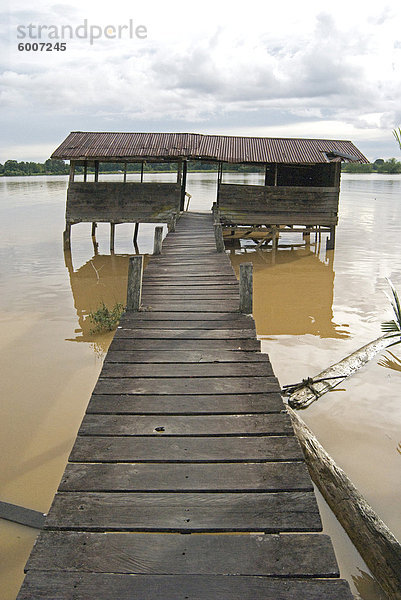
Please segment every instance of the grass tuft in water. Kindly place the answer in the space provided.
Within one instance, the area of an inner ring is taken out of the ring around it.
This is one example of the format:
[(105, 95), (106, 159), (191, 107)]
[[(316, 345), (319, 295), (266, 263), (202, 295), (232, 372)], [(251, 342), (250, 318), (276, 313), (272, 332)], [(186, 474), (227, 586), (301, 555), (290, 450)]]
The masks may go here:
[(124, 305), (120, 303), (115, 304), (111, 310), (102, 302), (100, 306), (96, 311), (89, 314), (89, 319), (94, 323), (95, 327), (90, 330), (90, 333), (93, 334), (114, 330), (117, 326), (120, 319), (125, 309)]

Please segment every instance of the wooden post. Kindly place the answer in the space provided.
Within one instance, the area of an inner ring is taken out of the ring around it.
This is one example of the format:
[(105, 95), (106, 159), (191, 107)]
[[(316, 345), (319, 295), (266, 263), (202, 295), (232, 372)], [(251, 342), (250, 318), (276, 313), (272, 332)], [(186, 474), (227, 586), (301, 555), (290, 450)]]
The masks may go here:
[(133, 239), (134, 244), (138, 243), (137, 242), (139, 227), (139, 222), (136, 222), (135, 225)]
[(123, 181), (125, 183), (126, 183), (127, 177), (127, 162), (124, 163)]
[(388, 597), (393, 600), (401, 600), (401, 546), (395, 537), (362, 496), (345, 474), (335, 463), (297, 413), (288, 407), (289, 412), (295, 432), (301, 444), (310, 474), (325, 499), (361, 556)]
[(214, 226), (215, 239), (217, 252), (223, 252), (225, 251), (224, 240), (223, 241), (222, 225), (219, 223), (215, 223)]
[(171, 232), (175, 232), (176, 225), (177, 219), (177, 214), (175, 213), (173, 213), (172, 217), (169, 223), (168, 224), (168, 231)]
[(184, 211), (185, 203), (186, 182), (187, 174), (187, 161), (183, 161), (182, 180), (181, 190), (181, 194), (180, 211)]
[(143, 255), (130, 256), (128, 273), (127, 296), (127, 310), (139, 311), (141, 303), (143, 267)]
[(66, 222), (65, 230), (63, 233), (63, 238), (64, 250), (69, 250), (71, 247), (71, 224)]
[(115, 223), (110, 223), (110, 251), (113, 252), (114, 252), (115, 239)]
[(160, 255), (162, 251), (162, 243), (163, 227), (161, 226), (157, 226), (156, 228), (155, 226), (154, 239), (154, 244), (153, 255)]
[(182, 161), (179, 161), (177, 164), (177, 184), (181, 184), (182, 166)]
[(240, 312), (247, 314), (252, 314), (253, 310), (253, 267), (252, 263), (244, 263), (240, 265), (240, 281), (239, 285), (240, 299)]
[(94, 237), (96, 233), (97, 224), (96, 222), (92, 222), (91, 236)]
[(74, 182), (75, 172), (75, 161), (70, 161), (70, 166), (69, 181), (69, 185)]
[(99, 161), (95, 161), (95, 166), (94, 181), (97, 182), (98, 182), (99, 178)]
[(141, 167), (141, 183), (143, 183), (144, 173), (144, 163), (142, 160)]
[(83, 177), (84, 182), (87, 182), (87, 161), (85, 161), (84, 166), (84, 179)]
[(274, 186), (277, 186), (278, 178), (278, 167), (277, 163), (275, 163), (274, 180)]

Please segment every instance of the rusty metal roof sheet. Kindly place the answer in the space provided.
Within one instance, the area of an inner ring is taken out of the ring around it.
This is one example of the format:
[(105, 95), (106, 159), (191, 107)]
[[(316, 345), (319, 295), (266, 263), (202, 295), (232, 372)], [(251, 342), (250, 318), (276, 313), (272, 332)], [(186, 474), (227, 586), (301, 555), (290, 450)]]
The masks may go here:
[(187, 133), (134, 133), (92, 132), (71, 132), (61, 145), (52, 153), (52, 158), (74, 160), (92, 160), (115, 161), (124, 160), (133, 162), (137, 160), (171, 160), (178, 159), (220, 161), (232, 163), (325, 163), (341, 159), (364, 163), (369, 162), (351, 141), (339, 140), (289, 138), (269, 138), (207, 135)]

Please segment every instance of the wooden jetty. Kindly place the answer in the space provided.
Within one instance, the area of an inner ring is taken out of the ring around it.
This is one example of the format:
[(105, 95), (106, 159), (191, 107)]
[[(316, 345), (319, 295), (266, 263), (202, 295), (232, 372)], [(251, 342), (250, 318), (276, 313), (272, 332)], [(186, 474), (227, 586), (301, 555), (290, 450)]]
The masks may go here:
[(117, 599), (122, 600), (257, 600), (352, 600), (349, 584), (340, 578), (330, 538), (321, 533), (321, 522), (312, 484), (297, 440), (280, 395), (280, 389), (267, 355), (261, 353), (252, 316), (239, 313), (239, 287), (227, 255), (216, 251), (212, 215), (188, 212), (179, 220), (176, 230), (165, 238), (161, 255), (152, 257), (144, 273), (141, 311), (124, 313), (91, 398), (55, 499), (27, 564), (27, 574), (17, 600)]

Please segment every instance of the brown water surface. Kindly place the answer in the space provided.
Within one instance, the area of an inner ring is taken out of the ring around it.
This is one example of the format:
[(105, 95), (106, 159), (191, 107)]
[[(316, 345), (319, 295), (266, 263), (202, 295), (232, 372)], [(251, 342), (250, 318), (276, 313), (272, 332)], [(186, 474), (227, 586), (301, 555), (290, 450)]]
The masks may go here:
[[(93, 335), (88, 315), (103, 302), (107, 305), (125, 301), (128, 257), (133, 252), (131, 224), (117, 226), (115, 254), (110, 254), (108, 225), (98, 225), (96, 247), (91, 240), (89, 224), (75, 225), (72, 230), (72, 253), (62, 251), (66, 184), (66, 177), (34, 177), (30, 178), (0, 178), (0, 237), (1, 417), (0, 499), (46, 512), (55, 493), (112, 334)], [(319, 246), (299, 247), (302, 240), (298, 234), (287, 235), (275, 255), (270, 249), (254, 251), (251, 244), (230, 253), (235, 270), (243, 261), (254, 263), (255, 320), (264, 351), (270, 354), (276, 374), (283, 385), (315, 374), (380, 335), (380, 321), (393, 317), (383, 291), (388, 291), (387, 275), (401, 292), (401, 176), (343, 176), (336, 250), (326, 253), (324, 235)], [(399, 507), (401, 494), (401, 455), (400, 348), (394, 347), (347, 381), (341, 390), (326, 395), (301, 414), (327, 450), (355, 483), (397, 537), (401, 538), (401, 516)], [(0, 587), (4, 600), (14, 600), (23, 578), (23, 568), (37, 532), (31, 529), (0, 520)], [(325, 531), (332, 535), (343, 576), (348, 578), (358, 599), (373, 600), (383, 599), (364, 564), (321, 499)], [(190, 174), (188, 180), (192, 210), (207, 210), (214, 199), (216, 174)], [(154, 225), (141, 225), (138, 241), (140, 253), (152, 251)], [(258, 183), (259, 175), (233, 175), (225, 179)], [(172, 174), (146, 177), (169, 180)]]

